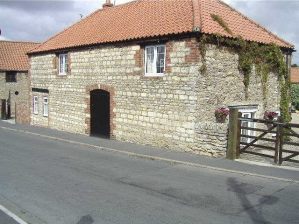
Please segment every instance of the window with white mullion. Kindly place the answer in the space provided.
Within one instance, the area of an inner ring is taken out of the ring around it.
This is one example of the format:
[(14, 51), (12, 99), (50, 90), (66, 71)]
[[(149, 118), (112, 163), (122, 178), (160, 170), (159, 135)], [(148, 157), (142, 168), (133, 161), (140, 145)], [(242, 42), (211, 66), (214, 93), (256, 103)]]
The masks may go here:
[(44, 117), (48, 117), (48, 97), (44, 97), (43, 100), (43, 115)]
[(59, 74), (62, 75), (66, 75), (67, 73), (68, 63), (67, 54), (60, 54), (59, 57)]
[(38, 97), (37, 96), (33, 96), (33, 113), (37, 115), (38, 113)]
[(157, 54), (156, 65), (157, 73), (164, 73), (165, 63), (165, 46), (158, 46), (156, 49), (156, 56)]
[(161, 76), (164, 74), (165, 66), (165, 46), (163, 45), (159, 45), (155, 46), (147, 46), (145, 49), (145, 75), (148, 76)]

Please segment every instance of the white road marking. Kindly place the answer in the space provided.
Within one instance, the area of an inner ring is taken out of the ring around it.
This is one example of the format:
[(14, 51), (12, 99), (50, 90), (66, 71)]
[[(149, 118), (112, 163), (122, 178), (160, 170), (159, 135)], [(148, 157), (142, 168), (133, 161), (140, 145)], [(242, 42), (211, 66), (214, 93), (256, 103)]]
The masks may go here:
[(29, 224), (23, 220), (13, 213), (11, 212), (6, 208), (0, 204), (0, 210), (2, 211), (7, 215), (13, 219), (20, 224)]
[(189, 166), (194, 167), (198, 167), (213, 170), (222, 172), (226, 172), (238, 174), (246, 176), (251, 176), (275, 180), (287, 182), (297, 183), (298, 185), (299, 181), (294, 179), (283, 178), (265, 175), (235, 170), (229, 169), (210, 166), (197, 163), (183, 161), (179, 160), (175, 160), (162, 157), (153, 156), (142, 154), (126, 151), (119, 150), (111, 148), (98, 146), (86, 143), (79, 142), (71, 140), (40, 134), (28, 131), (11, 128), (5, 127), (0, 127), (1, 128), (5, 130), (11, 130), (9, 131), (19, 132), (36, 136), (42, 137), (53, 140), (57, 140), (63, 142), (79, 145), (88, 147), (103, 151), (114, 152), (121, 154), (123, 154), (134, 157), (152, 160), (155, 160), (167, 162), (171, 164), (177, 164)]

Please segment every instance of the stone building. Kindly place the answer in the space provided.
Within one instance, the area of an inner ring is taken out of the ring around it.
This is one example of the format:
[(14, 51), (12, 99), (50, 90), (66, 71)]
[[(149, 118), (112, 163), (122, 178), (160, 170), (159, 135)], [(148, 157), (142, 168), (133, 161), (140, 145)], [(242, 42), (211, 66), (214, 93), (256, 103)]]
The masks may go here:
[(31, 69), (31, 98), (33, 102), (31, 110), (31, 124), (77, 133), (92, 135), (100, 135), (119, 140), (179, 150), (198, 152), (204, 154), (223, 155), (226, 148), (227, 123), (216, 123), (215, 109), (230, 105), (244, 105), (242, 111), (245, 116), (262, 116), (265, 110), (279, 110), (280, 89), (277, 74), (271, 73), (267, 83), (267, 96), (263, 97), (261, 78), (253, 69), (247, 91), (244, 86), (244, 77), (238, 66), (239, 56), (237, 52), (226, 46), (221, 46), (215, 42), (206, 45), (205, 56), (202, 55), (201, 42), (203, 35), (223, 37), (229, 39), (241, 36), (244, 40), (263, 44), (275, 43), (289, 58), (292, 53), (293, 46), (241, 14), (223, 2), (215, 0), (179, 0), (173, 1), (163, 0), (155, 1), (139, 0), (114, 7), (108, 0), (102, 9), (98, 10), (45, 42), (30, 53)]
[(291, 70), (291, 83), (294, 84), (299, 84), (299, 67), (292, 67)]
[(27, 52), (31, 50), (38, 45), (36, 43), (26, 42), (0, 41), (0, 101), (0, 112), (5, 106), (6, 111), (10, 111), (12, 117), (16, 117), (19, 123), (29, 123), (30, 118), (29, 103), (29, 88), (30, 82), (28, 73), (29, 67), (29, 60), (27, 54)]

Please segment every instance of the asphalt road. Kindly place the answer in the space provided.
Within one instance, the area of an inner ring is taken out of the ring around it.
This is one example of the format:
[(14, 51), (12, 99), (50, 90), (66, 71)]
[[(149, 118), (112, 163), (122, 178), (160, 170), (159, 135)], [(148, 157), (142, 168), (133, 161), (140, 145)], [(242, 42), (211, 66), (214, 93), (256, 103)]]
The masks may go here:
[(58, 224), (165, 224), (181, 224), (268, 223), (298, 223), (299, 217), (299, 188), (298, 183), (275, 180), (207, 169), (177, 165), (173, 165), (164, 162), (147, 160), (105, 151), (97, 151), (93, 149), (73, 144), (61, 142), (27, 134), (0, 129), (0, 204), (6, 207), (13, 208), (14, 213), (29, 223), (37, 224), (41, 223)]
[(16, 221), (8, 215), (2, 211), (0, 209), (0, 223), (3, 224), (18, 224), (18, 222)]

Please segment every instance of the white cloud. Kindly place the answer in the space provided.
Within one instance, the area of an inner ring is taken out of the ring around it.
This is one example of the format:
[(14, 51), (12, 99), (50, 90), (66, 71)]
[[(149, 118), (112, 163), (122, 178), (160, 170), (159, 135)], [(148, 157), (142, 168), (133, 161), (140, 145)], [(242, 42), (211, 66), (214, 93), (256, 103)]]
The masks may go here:
[[(102, 4), (107, 0), (0, 0), (0, 28), (4, 37), (14, 40), (43, 41), (54, 35), (58, 32), (69, 26), (80, 19), (80, 14), (85, 17), (94, 11), (102, 7)], [(295, 46), (299, 46), (299, 28), (298, 24), (299, 18), (299, 0), (252, 0), (248, 1), (242, 0), (223, 0), (227, 3), (273, 32), (290, 42), (295, 44)], [(132, 0), (114, 0), (117, 5), (129, 2)], [(294, 63), (299, 64), (299, 53), (294, 53)]]
[(9, 39), (3, 36), (0, 36), (0, 40), (9, 40)]

